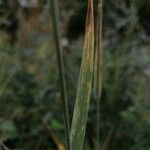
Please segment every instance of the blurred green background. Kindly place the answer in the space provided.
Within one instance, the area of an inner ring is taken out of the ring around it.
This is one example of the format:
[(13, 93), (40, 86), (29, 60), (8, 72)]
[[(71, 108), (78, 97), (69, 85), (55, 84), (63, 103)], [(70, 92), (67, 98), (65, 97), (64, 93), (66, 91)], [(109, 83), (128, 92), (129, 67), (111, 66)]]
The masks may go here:
[[(58, 77), (58, 70), (55, 45), (55, 40), (53, 36), (53, 31), (52, 20), (47, 0), (0, 0), (0, 149), (21, 150), (64, 150), (65, 138), (61, 107), (60, 91)], [(150, 150), (150, 0), (112, 0), (114, 1), (104, 0), (103, 44), (104, 54), (104, 77), (101, 103), (100, 105), (101, 111), (100, 118), (100, 143), (103, 147), (102, 150)], [(71, 121), (75, 97), (82, 52), (83, 40), (85, 27), (86, 5), (86, 0), (59, 0), (60, 14), (60, 25), (62, 37), (63, 55), (65, 66), (65, 71), (69, 104), (69, 113)], [(92, 94), (92, 99), (88, 121), (84, 149), (87, 150), (93, 150), (96, 136), (96, 101)]]

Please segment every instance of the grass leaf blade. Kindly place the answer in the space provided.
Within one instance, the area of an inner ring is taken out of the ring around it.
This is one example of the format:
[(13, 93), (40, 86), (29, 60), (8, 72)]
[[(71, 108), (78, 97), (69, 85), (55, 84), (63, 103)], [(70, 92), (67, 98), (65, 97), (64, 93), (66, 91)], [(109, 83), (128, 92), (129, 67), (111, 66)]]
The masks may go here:
[(83, 146), (83, 144), (85, 133), (86, 126), (88, 113), (90, 102), (91, 91), (92, 83), (93, 68), (94, 54), (94, 26), (93, 7), (93, 0), (88, 0), (88, 8), (86, 24), (86, 28), (84, 46), (83, 50), (82, 61), (80, 71), (78, 87), (77, 91), (76, 100), (73, 117), (71, 129), (71, 136), (70, 134), (71, 146), (72, 150), (81, 150)]

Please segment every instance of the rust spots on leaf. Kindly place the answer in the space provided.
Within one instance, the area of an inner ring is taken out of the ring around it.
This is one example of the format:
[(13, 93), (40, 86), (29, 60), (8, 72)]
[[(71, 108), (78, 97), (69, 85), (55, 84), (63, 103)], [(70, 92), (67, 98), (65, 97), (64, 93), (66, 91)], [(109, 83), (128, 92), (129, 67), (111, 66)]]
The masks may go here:
[[(93, 5), (93, 0), (88, 0), (88, 7), (87, 11), (86, 24), (85, 37), (84, 42), (84, 46), (83, 51), (86, 51), (82, 53), (84, 54), (82, 55), (84, 55), (85, 52), (86, 54), (87, 55), (89, 56), (85, 56), (87, 59), (90, 59), (91, 55), (90, 57), (90, 52), (86, 52), (88, 51), (92, 51), (94, 49), (93, 45), (94, 41), (94, 20)], [(87, 60), (87, 61), (91, 62), (88, 60)]]
[(88, 8), (86, 22), (86, 31), (89, 27), (93, 27), (94, 29), (94, 23), (93, 10), (93, 0), (88, 0)]

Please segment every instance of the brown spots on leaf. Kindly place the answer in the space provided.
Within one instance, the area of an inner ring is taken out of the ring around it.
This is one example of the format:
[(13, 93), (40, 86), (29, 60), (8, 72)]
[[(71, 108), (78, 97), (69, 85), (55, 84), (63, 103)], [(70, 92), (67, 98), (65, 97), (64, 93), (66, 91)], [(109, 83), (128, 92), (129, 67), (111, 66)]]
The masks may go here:
[(88, 26), (93, 26), (94, 28), (94, 24), (93, 19), (94, 21), (93, 12), (93, 0), (88, 0), (88, 8), (86, 22), (86, 28), (90, 27)]

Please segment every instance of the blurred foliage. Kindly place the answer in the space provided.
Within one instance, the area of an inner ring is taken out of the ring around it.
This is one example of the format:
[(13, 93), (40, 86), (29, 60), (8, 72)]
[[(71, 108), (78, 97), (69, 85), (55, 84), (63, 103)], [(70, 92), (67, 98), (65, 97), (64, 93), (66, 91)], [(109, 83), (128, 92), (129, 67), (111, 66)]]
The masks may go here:
[[(31, 150), (29, 149), (42, 150), (55, 150), (59, 142), (64, 144), (64, 129), (62, 121), (61, 102), (58, 83), (58, 77), (57, 64), (53, 38), (52, 33), (51, 20), (47, 8), (24, 8), (17, 3), (13, 5), (8, 4), (9, 0), (5, 1), (0, 1), (0, 94), (0, 143), (4, 143), (8, 148), (12, 149)], [(104, 74), (103, 89), (101, 103), (101, 119), (100, 132), (101, 146), (107, 150), (150, 150), (150, 101), (150, 96), (149, 92), (150, 86), (150, 58), (150, 54), (149, 50), (150, 46), (150, 39), (149, 35), (150, 29), (150, 4), (149, 0), (123, 0), (110, 1), (106, 0), (104, 5)], [(62, 34), (63, 33), (62, 41), (64, 48), (64, 57), (66, 73), (68, 95), (69, 101), (70, 121), (71, 119), (75, 96), (82, 50), (84, 28), (85, 24), (86, 6), (86, 0), (73, 2), (70, 0), (62, 0), (60, 3)], [(88, 149), (92, 150), (95, 144), (96, 128), (95, 122), (96, 118), (96, 100), (92, 97), (91, 107), (89, 116), (84, 149)], [(43, 121), (47, 121), (48, 130)]]

